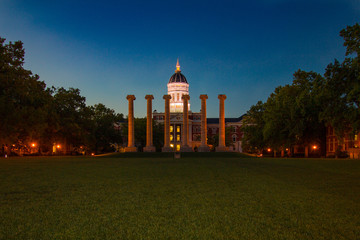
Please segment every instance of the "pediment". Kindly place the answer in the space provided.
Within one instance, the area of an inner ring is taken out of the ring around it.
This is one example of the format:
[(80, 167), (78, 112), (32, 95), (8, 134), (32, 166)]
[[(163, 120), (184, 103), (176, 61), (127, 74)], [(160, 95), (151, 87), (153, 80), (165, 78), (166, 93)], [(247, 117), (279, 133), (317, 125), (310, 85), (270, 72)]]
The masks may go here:
[(183, 120), (183, 114), (181, 113), (173, 115), (170, 116), (170, 121), (172, 122), (179, 121), (177, 122), (182, 122)]

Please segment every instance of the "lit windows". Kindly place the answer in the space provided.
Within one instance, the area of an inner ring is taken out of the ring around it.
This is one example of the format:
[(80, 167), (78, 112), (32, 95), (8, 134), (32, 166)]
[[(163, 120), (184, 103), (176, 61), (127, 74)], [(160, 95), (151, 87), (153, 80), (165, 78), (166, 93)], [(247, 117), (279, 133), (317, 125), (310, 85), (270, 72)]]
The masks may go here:
[(177, 127), (176, 131), (179, 132), (180, 132), (180, 126), (177, 126)]
[(173, 132), (173, 126), (170, 126), (170, 132)]
[(179, 140), (180, 142), (180, 134), (177, 134), (176, 138), (178, 142)]
[(173, 141), (173, 135), (170, 135), (170, 141)]

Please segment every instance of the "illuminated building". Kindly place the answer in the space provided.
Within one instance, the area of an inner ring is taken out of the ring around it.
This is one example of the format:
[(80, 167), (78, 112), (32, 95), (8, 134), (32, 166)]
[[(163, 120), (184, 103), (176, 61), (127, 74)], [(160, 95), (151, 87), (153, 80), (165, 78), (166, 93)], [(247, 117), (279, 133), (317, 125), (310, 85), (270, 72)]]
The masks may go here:
[[(189, 95), (189, 84), (185, 76), (181, 73), (179, 61), (178, 59), (175, 72), (170, 78), (167, 85), (168, 93), (171, 97), (170, 102), (170, 145), (174, 151), (182, 151), (183, 135), (184, 124), (183, 113), (183, 103), (182, 96), (187, 95), (191, 96), (190, 101), (200, 101), (199, 96)], [(188, 144), (192, 151), (196, 151), (201, 145), (201, 112), (194, 112), (190, 111), (190, 103), (188, 103)], [(238, 118), (225, 118), (225, 127), (228, 128), (226, 138), (230, 141), (232, 146), (228, 147), (228, 151), (235, 151), (242, 152), (241, 141), (242, 137), (242, 133), (240, 130), (242, 123), (242, 116)], [(215, 136), (219, 135), (219, 118), (207, 118), (206, 124), (207, 132), (207, 143), (212, 143)], [(164, 124), (165, 120), (165, 113), (154, 111), (153, 114), (153, 119), (155, 122)], [(214, 145), (209, 147), (215, 147)]]

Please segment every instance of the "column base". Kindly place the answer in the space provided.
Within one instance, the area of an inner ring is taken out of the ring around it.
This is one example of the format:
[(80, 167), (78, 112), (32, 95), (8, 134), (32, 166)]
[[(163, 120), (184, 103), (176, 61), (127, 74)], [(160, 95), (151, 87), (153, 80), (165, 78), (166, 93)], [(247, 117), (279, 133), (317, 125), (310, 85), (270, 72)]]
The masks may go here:
[(155, 152), (156, 150), (157, 149), (153, 146), (147, 146), (143, 148), (143, 151), (146, 152)]
[(215, 151), (218, 152), (228, 152), (229, 151), (228, 147), (224, 146), (219, 146), (215, 148)]
[(125, 147), (125, 152), (137, 152), (137, 148), (135, 147)]
[(193, 152), (193, 149), (191, 147), (187, 146), (181, 146), (180, 148), (180, 152)]
[(170, 147), (163, 147), (162, 150), (162, 152), (174, 152), (174, 149)]
[(199, 146), (198, 151), (199, 152), (210, 152), (210, 148), (209, 147), (205, 145), (206, 146)]

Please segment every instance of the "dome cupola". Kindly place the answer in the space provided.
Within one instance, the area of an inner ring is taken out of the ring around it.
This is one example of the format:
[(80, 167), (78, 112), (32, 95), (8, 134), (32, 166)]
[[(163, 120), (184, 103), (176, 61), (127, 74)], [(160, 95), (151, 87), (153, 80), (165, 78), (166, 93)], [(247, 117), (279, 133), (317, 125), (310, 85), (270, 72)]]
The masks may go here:
[[(184, 95), (188, 95), (189, 93), (189, 85), (186, 78), (181, 72), (180, 68), (179, 59), (177, 59), (176, 69), (175, 72), (171, 77), (167, 85), (168, 89), (168, 93), (171, 97), (170, 104), (170, 112), (182, 112), (183, 110), (183, 103), (182, 96)], [(190, 110), (190, 103), (188, 103), (188, 110)]]
[(179, 61), (178, 59), (177, 61), (175, 73), (170, 77), (172, 78), (170, 78), (168, 83), (188, 83), (186, 77), (182, 74), (181, 73)]

